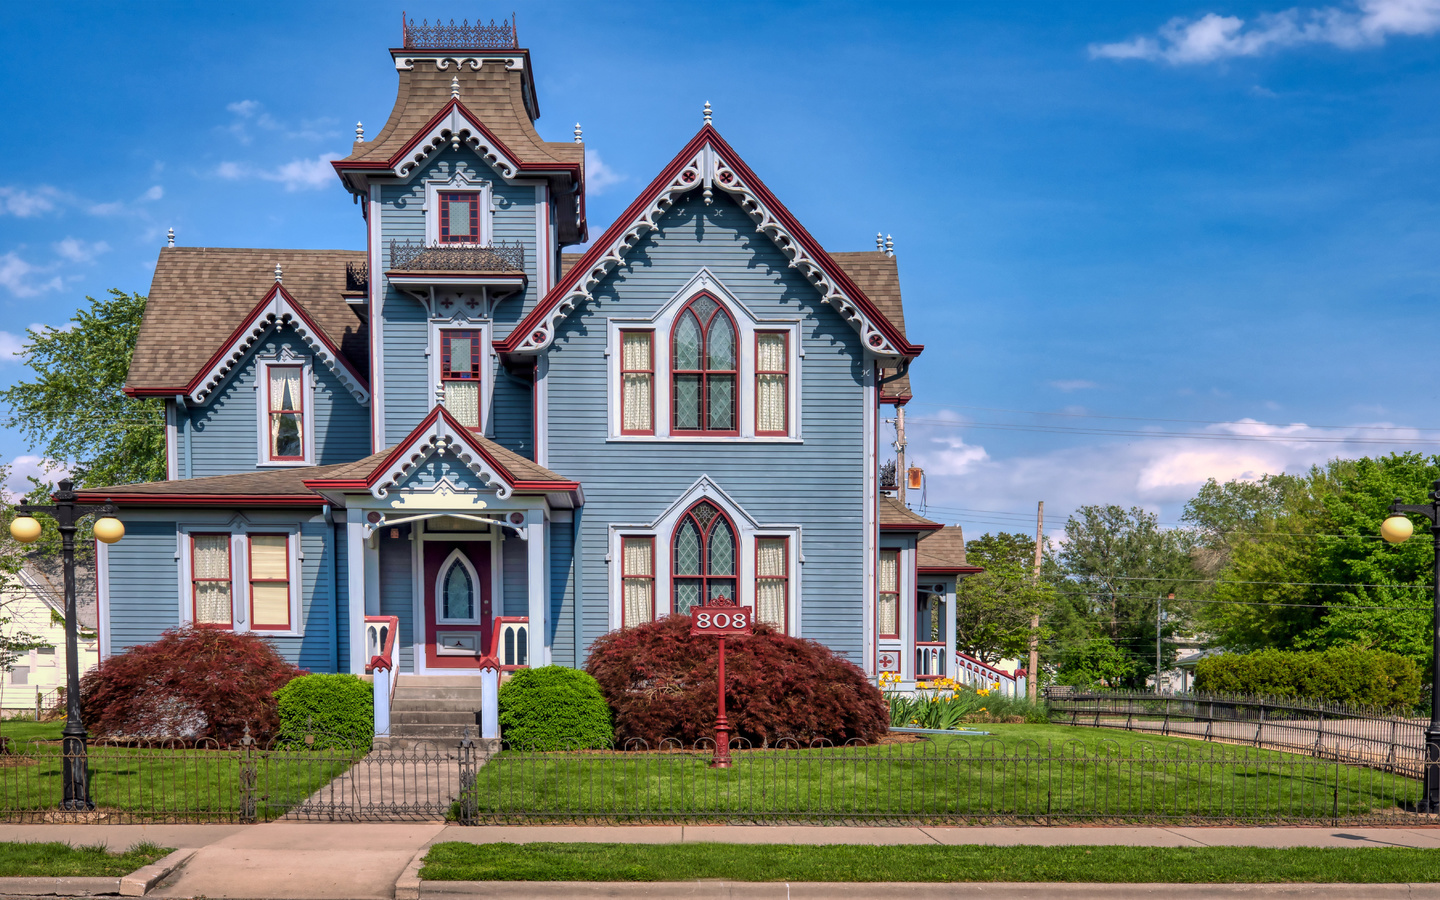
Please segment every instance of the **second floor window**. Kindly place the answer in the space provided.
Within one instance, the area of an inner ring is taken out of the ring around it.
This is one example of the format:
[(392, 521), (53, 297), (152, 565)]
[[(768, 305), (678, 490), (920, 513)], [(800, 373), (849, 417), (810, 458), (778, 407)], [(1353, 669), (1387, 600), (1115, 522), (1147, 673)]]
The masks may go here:
[(736, 541), (734, 528), (720, 510), (708, 501), (701, 501), (689, 510), (681, 519), (674, 533), (673, 552), (674, 614), (686, 616), (691, 608), (723, 597), (736, 601)]
[(440, 194), (439, 239), (441, 243), (479, 243), (481, 239), (480, 220), (480, 194), (475, 192), (446, 192)]
[(446, 330), (441, 332), (442, 353), (441, 372), (445, 407), (463, 426), (474, 429), (480, 426), (481, 334), (478, 330)]
[(736, 328), (728, 313), (712, 297), (701, 295), (691, 302), (677, 319), (672, 334), (672, 432), (737, 434), (736, 390), (737, 374), (736, 345)]
[(761, 332), (756, 334), (756, 433), (760, 435), (785, 435), (788, 431), (788, 334), (784, 332)]
[(191, 538), (192, 620), (195, 625), (228, 628), (232, 626), (231, 580), (230, 554), (231, 538), (229, 534), (193, 534)]
[(622, 353), (621, 369), (622, 415), (622, 434), (654, 434), (654, 424), (653, 385), (654, 381), (653, 331), (622, 331), (621, 335)]
[(269, 459), (276, 461), (296, 461), (305, 459), (304, 440), (304, 416), (302, 386), (303, 367), (299, 366), (270, 366), (268, 370), (269, 436)]
[(881, 550), (879, 555), (877, 619), (877, 630), (880, 637), (899, 638), (898, 614), (899, 610), (899, 552), (895, 550)]

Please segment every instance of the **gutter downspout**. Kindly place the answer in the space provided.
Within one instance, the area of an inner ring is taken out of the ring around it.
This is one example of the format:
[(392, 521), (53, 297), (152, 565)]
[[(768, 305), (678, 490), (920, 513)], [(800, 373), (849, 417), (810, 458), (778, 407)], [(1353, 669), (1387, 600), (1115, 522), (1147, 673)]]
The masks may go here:
[(188, 480), (192, 478), (193, 468), (193, 460), (191, 434), (191, 423), (185, 396), (177, 393), (175, 400), (177, 411), (184, 413), (183, 426), (177, 414), (177, 428), (183, 427), (184, 437), (183, 441), (185, 460), (183, 468), (183, 477)]

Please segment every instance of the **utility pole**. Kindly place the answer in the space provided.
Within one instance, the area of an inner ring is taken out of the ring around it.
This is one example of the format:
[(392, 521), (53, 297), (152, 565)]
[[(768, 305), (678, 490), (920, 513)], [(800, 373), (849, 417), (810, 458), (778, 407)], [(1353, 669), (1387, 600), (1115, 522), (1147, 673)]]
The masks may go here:
[[(1031, 634), (1027, 674), (1027, 692), (1029, 701), (1034, 704), (1038, 698), (1038, 643), (1039, 615), (1038, 610), (1031, 618)], [(1033, 583), (1038, 589), (1042, 558), (1043, 524), (1043, 500), (1038, 502), (1033, 575)]]
[[(1161, 632), (1163, 617), (1162, 611), (1163, 601), (1157, 599), (1156, 636), (1155, 693), (1162, 693), (1161, 680), (1162, 652), (1162, 632)], [(1165, 599), (1174, 600), (1174, 593), (1170, 592)]]
[(906, 466), (905, 409), (903, 405), (897, 405), (896, 419), (895, 420), (897, 437), (894, 445), (897, 452), (896, 474), (897, 496), (900, 503), (904, 505), (906, 501), (906, 484), (908, 477)]

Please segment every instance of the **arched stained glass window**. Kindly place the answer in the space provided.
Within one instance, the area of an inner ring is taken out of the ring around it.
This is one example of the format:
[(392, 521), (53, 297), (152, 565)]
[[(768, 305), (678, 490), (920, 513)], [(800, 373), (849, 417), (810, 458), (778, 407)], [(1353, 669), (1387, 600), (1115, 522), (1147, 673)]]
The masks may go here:
[(690, 302), (677, 318), (672, 333), (672, 432), (691, 432), (736, 433), (737, 331), (729, 313), (710, 296), (700, 295)]
[(674, 586), (673, 613), (686, 615), (692, 607), (723, 597), (732, 601), (736, 601), (736, 535), (732, 524), (718, 508), (708, 501), (701, 501), (691, 508), (679, 522), (674, 533), (672, 579)]
[(475, 586), (469, 571), (459, 559), (454, 559), (443, 580), (442, 618), (449, 620), (469, 620), (475, 618)]

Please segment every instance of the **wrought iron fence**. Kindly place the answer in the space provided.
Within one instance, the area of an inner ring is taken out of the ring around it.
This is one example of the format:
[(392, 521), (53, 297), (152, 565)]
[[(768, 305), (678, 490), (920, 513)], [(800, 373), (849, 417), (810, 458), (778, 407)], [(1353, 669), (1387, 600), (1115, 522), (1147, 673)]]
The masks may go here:
[(1161, 694), (1119, 691), (1047, 691), (1051, 722), (1196, 738), (1211, 741), (1319, 755), (1330, 754), (1342, 749), (1356, 763), (1419, 778), (1425, 767), (1425, 719), (1390, 716), (1381, 711), (1351, 705), (1247, 695), (1199, 694)]
[(368, 262), (352, 262), (346, 264), (346, 293), (361, 293), (368, 292), (369, 284), (369, 266)]
[(525, 265), (524, 245), (521, 241), (507, 242), (502, 241), (487, 245), (456, 245), (392, 239), (390, 243), (390, 266), (392, 270), (411, 271), (467, 271), (490, 272), (523, 272)]
[(254, 822), (284, 819), (319, 821), (385, 821), (445, 818), (465, 778), (471, 780), (485, 753), (473, 741), (361, 743), (312, 733), (290, 737), (284, 735), (263, 744), (247, 740), (228, 745), (210, 741), (97, 741), (88, 748), (87, 760), (94, 811), (76, 812), (61, 810), (61, 773), (65, 755), (61, 742), (9, 742), (0, 756), (0, 822), (77, 822), (119, 824), (145, 822)]
[(493, 18), (488, 26), (478, 21), (472, 26), (465, 19), (457, 26), (451, 18), (447, 24), (438, 19), (433, 25), (424, 20), (417, 26), (412, 19), (407, 21), (402, 17), (402, 29), (403, 45), (404, 49), (518, 49), (518, 39), (513, 18), (496, 25)]
[(758, 750), (734, 741), (731, 769), (710, 768), (712, 746), (683, 747), (674, 741), (650, 751), (636, 741), (623, 751), (530, 752), (506, 750), (490, 758), (460, 795), (456, 815), (465, 824), (731, 823), (735, 824), (1026, 824), (1171, 822), (1210, 823), (1435, 824), (1440, 817), (1413, 812), (1421, 786), (1400, 774), (1354, 765), (1347, 750), (1315, 758), (1230, 746), (1101, 742), (1097, 745), (948, 740), (882, 745), (802, 746), (793, 741)]

